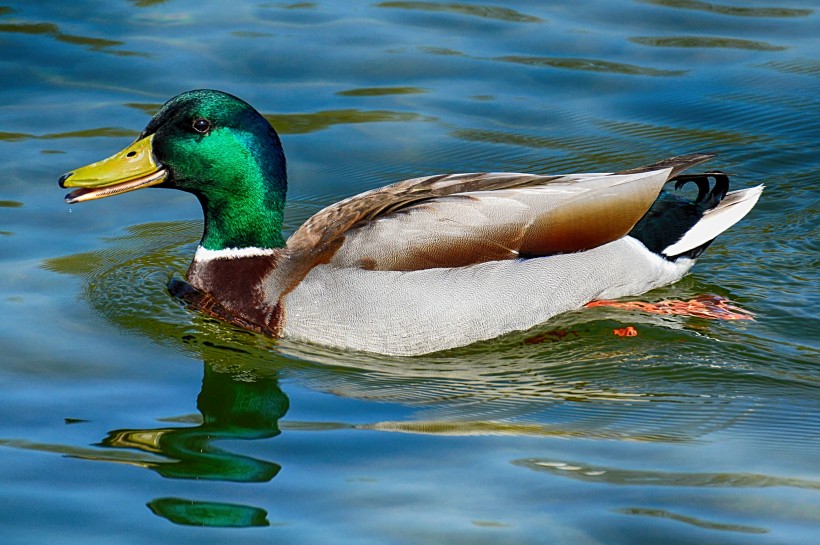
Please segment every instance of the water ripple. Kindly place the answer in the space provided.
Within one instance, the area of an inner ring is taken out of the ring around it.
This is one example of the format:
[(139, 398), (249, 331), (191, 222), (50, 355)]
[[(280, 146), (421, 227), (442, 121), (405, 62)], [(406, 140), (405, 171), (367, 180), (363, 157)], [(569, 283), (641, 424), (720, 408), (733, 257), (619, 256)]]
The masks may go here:
[(493, 58), (493, 60), (539, 67), (544, 67), (595, 72), (603, 72), (612, 74), (667, 77), (684, 75), (688, 70), (674, 70), (650, 68), (632, 64), (585, 58), (545, 57), (512, 55)]
[(385, 8), (394, 8), (432, 12), (443, 12), (471, 16), (508, 22), (539, 23), (545, 22), (542, 18), (524, 14), (510, 8), (494, 6), (473, 5), (464, 3), (445, 3), (410, 1), (389, 1), (375, 4), (376, 7)]
[(760, 51), (782, 51), (788, 49), (788, 47), (775, 45), (767, 42), (732, 38), (699, 36), (666, 36), (662, 37), (630, 37), (629, 41), (642, 45), (658, 47), (693, 48), (719, 48), (742, 49)]
[(340, 96), (348, 96), (352, 97), (371, 96), (401, 95), (414, 94), (421, 94), (428, 93), (428, 90), (416, 87), (370, 87), (366, 88), (351, 89), (335, 93)]
[(71, 44), (86, 46), (89, 50), (94, 51), (121, 56), (137, 56), (148, 57), (148, 54), (133, 51), (119, 50), (113, 50), (111, 49), (125, 44), (121, 41), (67, 34), (62, 33), (57, 25), (53, 23), (34, 23), (25, 22), (21, 23), (8, 23), (0, 24), (0, 33), (17, 33), (31, 35), (45, 35), (54, 38), (55, 40)]
[(57, 140), (75, 138), (88, 138), (105, 137), (112, 138), (129, 137), (133, 138), (139, 135), (139, 131), (115, 127), (98, 127), (100, 128), (85, 129), (81, 130), (55, 133), (49, 133), (41, 135), (36, 135), (25, 133), (0, 132), (0, 141), (5, 141), (12, 142), (26, 140)]
[(697, 128), (674, 126), (667, 126), (637, 122), (611, 121), (601, 121), (601, 126), (617, 133), (643, 139), (673, 142), (680, 145), (682, 149), (698, 149), (704, 146), (709, 147), (727, 147), (733, 145), (745, 144), (757, 142), (771, 142), (772, 138), (767, 136), (748, 132), (735, 132), (723, 129)]
[(810, 9), (800, 9), (784, 7), (755, 7), (737, 6), (707, 2), (699, 0), (640, 0), (644, 3), (679, 9), (695, 10), (732, 16), (747, 17), (779, 18), (804, 17), (811, 15), (815, 11)]
[(779, 71), (785, 73), (820, 77), (820, 60), (809, 58), (801, 58), (785, 61), (771, 61), (762, 65), (761, 66)]
[(691, 525), (702, 529), (736, 532), (752, 534), (764, 534), (770, 531), (765, 528), (735, 524), (714, 522), (695, 517), (683, 515), (662, 509), (655, 509), (631, 507), (618, 509), (615, 512), (628, 515), (633, 515), (646, 516), (671, 520)]
[(588, 482), (612, 484), (622, 486), (655, 486), (711, 488), (756, 488), (785, 487), (820, 490), (820, 481), (746, 473), (705, 473), (666, 471), (635, 470), (585, 464), (573, 461), (561, 461), (532, 458), (512, 461), (514, 465), (554, 475)]
[(435, 118), (410, 112), (405, 112), (382, 110), (340, 109), (306, 113), (280, 114), (263, 114), (280, 134), (301, 134), (319, 131), (336, 125), (385, 122), (404, 122), (423, 121), (427, 122), (434, 121)]

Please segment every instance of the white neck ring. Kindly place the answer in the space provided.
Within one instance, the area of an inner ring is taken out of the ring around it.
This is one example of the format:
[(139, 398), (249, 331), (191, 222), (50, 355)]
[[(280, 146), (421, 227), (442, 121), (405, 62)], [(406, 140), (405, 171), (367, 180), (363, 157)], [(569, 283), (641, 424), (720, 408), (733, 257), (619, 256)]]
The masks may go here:
[(218, 259), (232, 259), (250, 257), (272, 256), (276, 251), (276, 249), (270, 248), (246, 247), (242, 248), (229, 248), (218, 250), (213, 250), (207, 249), (198, 245), (194, 258), (195, 261), (203, 262)]

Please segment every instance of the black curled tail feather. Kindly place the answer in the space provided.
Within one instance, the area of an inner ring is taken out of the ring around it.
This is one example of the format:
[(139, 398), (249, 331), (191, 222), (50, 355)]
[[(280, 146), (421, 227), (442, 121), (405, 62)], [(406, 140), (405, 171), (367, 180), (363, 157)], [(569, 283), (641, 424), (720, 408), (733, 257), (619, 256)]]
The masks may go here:
[[(711, 204), (710, 208), (715, 206), (725, 198), (729, 188), (729, 176), (720, 171), (710, 171), (705, 173), (681, 175), (673, 178), (675, 190), (679, 190), (690, 182), (696, 183), (699, 193), (694, 203), (702, 203)], [(709, 178), (714, 178), (714, 184), (710, 190)]]
[(679, 240), (702, 219), (705, 212), (714, 208), (724, 199), (729, 189), (729, 176), (717, 170), (700, 173), (679, 175), (669, 180), (676, 192), (689, 183), (694, 183), (698, 189), (698, 194), (694, 201), (663, 190), (659, 197), (628, 235), (640, 241), (651, 251), (671, 261), (684, 257), (694, 259), (700, 256), (712, 242), (711, 240), (678, 255), (668, 256), (662, 252)]

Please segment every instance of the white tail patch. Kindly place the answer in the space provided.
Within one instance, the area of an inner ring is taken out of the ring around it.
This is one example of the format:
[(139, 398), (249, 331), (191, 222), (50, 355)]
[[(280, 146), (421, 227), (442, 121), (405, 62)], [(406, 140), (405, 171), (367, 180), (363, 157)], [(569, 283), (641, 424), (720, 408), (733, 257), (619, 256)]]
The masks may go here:
[(705, 212), (703, 218), (688, 231), (678, 241), (664, 249), (662, 253), (667, 256), (675, 256), (696, 248), (710, 241), (742, 219), (756, 204), (765, 186), (761, 185), (753, 188), (729, 192), (723, 200), (714, 208)]

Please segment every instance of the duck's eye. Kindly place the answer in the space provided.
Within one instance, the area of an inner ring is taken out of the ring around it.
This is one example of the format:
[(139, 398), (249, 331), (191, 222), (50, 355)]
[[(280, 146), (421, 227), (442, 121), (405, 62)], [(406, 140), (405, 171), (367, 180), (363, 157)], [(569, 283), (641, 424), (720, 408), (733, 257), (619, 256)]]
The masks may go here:
[(194, 121), (192, 126), (194, 130), (200, 133), (204, 134), (208, 132), (211, 127), (211, 123), (206, 119), (199, 118)]

